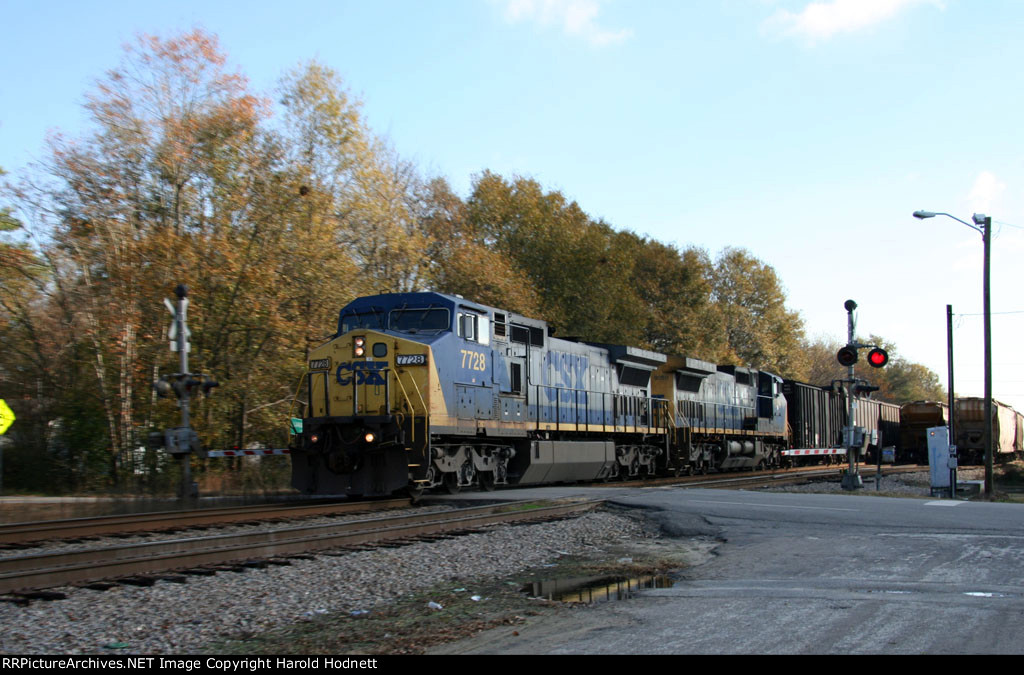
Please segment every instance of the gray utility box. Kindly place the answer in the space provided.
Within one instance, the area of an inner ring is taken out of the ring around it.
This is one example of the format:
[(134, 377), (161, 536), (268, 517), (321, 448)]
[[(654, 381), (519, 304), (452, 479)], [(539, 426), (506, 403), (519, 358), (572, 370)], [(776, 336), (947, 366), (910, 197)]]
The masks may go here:
[(932, 493), (944, 490), (948, 492), (951, 486), (950, 470), (956, 467), (956, 456), (951, 456), (949, 442), (948, 428), (944, 426), (928, 428), (927, 432), (928, 450)]

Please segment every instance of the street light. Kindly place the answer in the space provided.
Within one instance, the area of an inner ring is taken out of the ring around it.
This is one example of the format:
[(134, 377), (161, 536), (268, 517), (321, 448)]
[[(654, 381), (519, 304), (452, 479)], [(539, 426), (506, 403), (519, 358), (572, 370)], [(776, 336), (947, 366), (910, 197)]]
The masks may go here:
[[(993, 467), (992, 422), (992, 377), (991, 354), (991, 319), (990, 296), (990, 260), (991, 218), (982, 214), (973, 214), (973, 224), (946, 213), (940, 213), (920, 210), (913, 213), (914, 217), (920, 219), (930, 218), (939, 215), (946, 216), (963, 224), (982, 234), (984, 251), (983, 276), (984, 349), (984, 388), (985, 392), (984, 415), (986, 422), (984, 428), (985, 464), (985, 493), (987, 497), (992, 497)], [(950, 410), (951, 417), (954, 411)]]

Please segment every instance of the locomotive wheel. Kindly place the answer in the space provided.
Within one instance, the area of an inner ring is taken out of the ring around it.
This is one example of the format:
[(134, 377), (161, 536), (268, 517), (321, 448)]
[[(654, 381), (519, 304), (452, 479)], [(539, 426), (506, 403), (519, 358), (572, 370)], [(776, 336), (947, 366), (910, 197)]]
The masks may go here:
[(495, 490), (495, 482), (494, 473), (490, 471), (479, 472), (479, 484), (481, 491), (490, 492)]
[(461, 490), (458, 480), (458, 472), (451, 472), (449, 473), (445, 473), (443, 477), (443, 483), (446, 491), (452, 495), (459, 494)]

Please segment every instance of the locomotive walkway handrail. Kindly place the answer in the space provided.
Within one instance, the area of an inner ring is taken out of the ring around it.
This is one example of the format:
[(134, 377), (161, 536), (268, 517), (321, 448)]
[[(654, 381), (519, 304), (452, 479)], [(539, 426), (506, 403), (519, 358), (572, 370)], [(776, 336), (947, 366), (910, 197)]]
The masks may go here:
[[(540, 431), (542, 424), (552, 424), (559, 430), (571, 427), (576, 431), (584, 431), (591, 426), (600, 426), (602, 431), (620, 433), (640, 433), (644, 430), (666, 434), (670, 428), (676, 428), (667, 400), (648, 396), (648, 397), (537, 384), (531, 386), (535, 393), (535, 419), (531, 420)], [(591, 413), (598, 413), (597, 409), (590, 409), (589, 402), (597, 397), (601, 397), (600, 423), (591, 423)], [(564, 393), (572, 393), (572, 403), (567, 409), (572, 419), (562, 420), (562, 397)], [(615, 396), (633, 405), (634, 409), (631, 415), (616, 409)], [(553, 406), (554, 416), (546, 420), (547, 412)], [(612, 406), (608, 405), (608, 397), (612, 397)], [(580, 394), (584, 395), (581, 409)], [(540, 396), (541, 391), (545, 391), (545, 397)], [(542, 398), (547, 398), (549, 402), (542, 402)], [(528, 407), (527, 415), (532, 414)], [(609, 424), (609, 412), (612, 418)]]

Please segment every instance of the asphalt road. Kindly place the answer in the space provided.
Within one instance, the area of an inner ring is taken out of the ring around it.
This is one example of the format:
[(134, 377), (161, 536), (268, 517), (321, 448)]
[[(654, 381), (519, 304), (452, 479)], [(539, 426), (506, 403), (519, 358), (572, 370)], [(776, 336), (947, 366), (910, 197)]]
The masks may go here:
[[(673, 588), (642, 591), (631, 600), (601, 604), (556, 620), (498, 629), (440, 648), (441, 653), (532, 654), (1013, 654), (1024, 653), (1024, 506), (939, 500), (690, 489), (615, 489), (605, 492), (617, 504), (646, 511), (679, 546), (710, 539), (719, 542), (704, 563), (683, 570)], [(544, 493), (574, 494), (581, 491), (575, 488), (547, 488)]]

